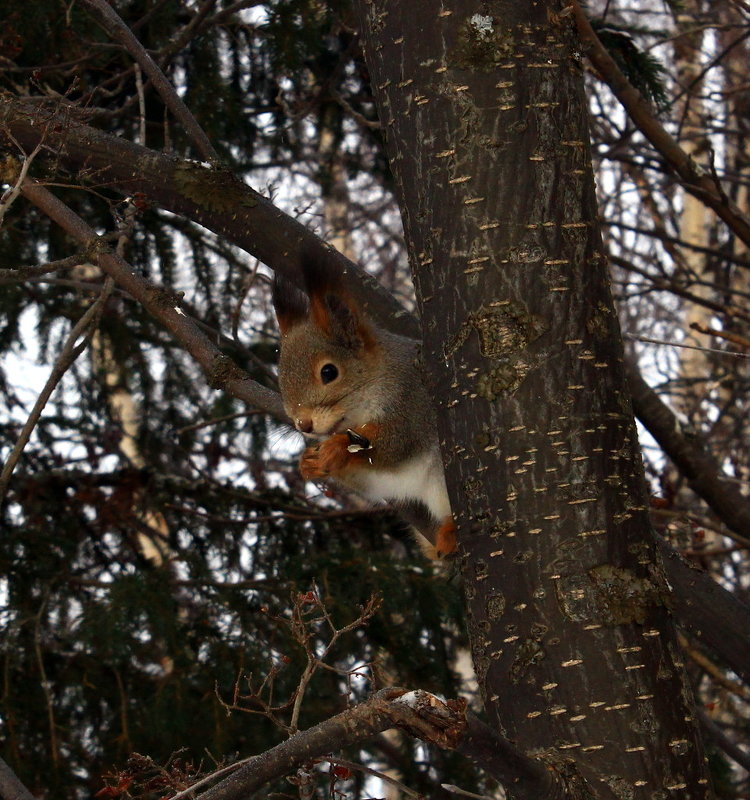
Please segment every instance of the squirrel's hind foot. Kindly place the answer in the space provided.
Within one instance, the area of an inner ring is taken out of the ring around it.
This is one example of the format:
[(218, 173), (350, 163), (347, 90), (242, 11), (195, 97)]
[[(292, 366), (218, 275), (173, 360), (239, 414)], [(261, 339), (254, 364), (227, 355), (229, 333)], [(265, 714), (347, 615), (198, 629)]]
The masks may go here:
[(437, 531), (435, 537), (435, 549), (437, 557), (441, 559), (453, 556), (457, 550), (457, 543), (455, 533), (456, 527), (452, 515), (448, 515), (443, 521)]

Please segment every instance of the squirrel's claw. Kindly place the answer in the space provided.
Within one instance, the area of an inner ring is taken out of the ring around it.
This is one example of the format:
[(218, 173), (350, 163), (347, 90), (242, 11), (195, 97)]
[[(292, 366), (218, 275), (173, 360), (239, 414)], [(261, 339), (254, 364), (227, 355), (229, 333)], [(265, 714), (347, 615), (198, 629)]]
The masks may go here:
[(375, 424), (365, 424), (356, 430), (350, 429), (344, 433), (334, 434), (327, 439), (304, 450), (300, 460), (299, 468), (302, 476), (305, 480), (316, 480), (331, 477), (335, 478), (337, 474), (355, 465), (362, 465), (369, 455), (366, 451), (371, 451), (373, 447), (372, 441), (377, 432)]
[(350, 458), (348, 450), (350, 440), (348, 434), (337, 434), (319, 444), (306, 448), (301, 457), (299, 467), (302, 477), (306, 480), (315, 480), (333, 476), (344, 468)]
[(299, 465), (299, 471), (304, 480), (314, 480), (327, 477), (327, 473), (322, 470), (318, 454), (320, 445), (316, 445), (306, 448), (303, 452), (300, 458)]

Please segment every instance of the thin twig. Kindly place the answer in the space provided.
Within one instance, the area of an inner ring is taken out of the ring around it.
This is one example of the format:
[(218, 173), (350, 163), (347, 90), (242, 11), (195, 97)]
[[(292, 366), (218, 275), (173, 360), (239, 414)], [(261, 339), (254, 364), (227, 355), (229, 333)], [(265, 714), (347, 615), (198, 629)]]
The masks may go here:
[(285, 420), (285, 413), (279, 395), (250, 379), (248, 375), (233, 364), (208, 337), (202, 334), (195, 323), (190, 321), (180, 307), (180, 298), (164, 289), (149, 282), (121, 258), (102, 247), (102, 239), (76, 214), (43, 186), (33, 182), (27, 182), (22, 191), (25, 196), (82, 245), (97, 249), (99, 266), (165, 327), (197, 361), (205, 371), (213, 388), (221, 388), (254, 408), (260, 408), (273, 415)]
[[(731, 331), (724, 331), (708, 326), (703, 325), (697, 322), (690, 323), (690, 328), (700, 333), (717, 337), (743, 348), (750, 349), (750, 340)], [(730, 354), (736, 355), (734, 352)]]
[(170, 800), (180, 800), (188, 796), (193, 797), (195, 790), (214, 782), (221, 777), (229, 774), (236, 770), (240, 767), (252, 760), (256, 756), (252, 756), (240, 760), (224, 767), (219, 768), (196, 782), (186, 789), (179, 792), (171, 797)]
[(138, 98), (139, 108), (139, 130), (138, 143), (145, 147), (146, 145), (146, 111), (145, 104), (144, 87), (142, 75), (142, 70), (137, 62), (134, 66), (135, 72), (136, 89)]
[[(191, 38), (205, 28), (206, 18), (216, 4), (216, 0), (206, 0), (199, 8), (182, 30), (178, 31), (171, 39), (167, 46), (163, 48), (159, 55), (159, 63), (162, 69), (163, 69), (176, 53), (180, 52), (187, 44)], [(214, 15), (209, 22), (215, 24), (215, 20), (218, 15)]]
[(88, 336), (82, 341), (78, 341), (92, 326), (100, 313), (114, 286), (114, 281), (109, 277), (105, 282), (99, 297), (87, 310), (71, 330), (44, 386), (0, 474), (0, 504), (5, 497), (12, 474), (30, 437), (40, 418), (44, 408), (63, 376), (90, 342)]
[(713, 348), (709, 348), (677, 342), (661, 340), (634, 334), (629, 334), (625, 333), (622, 338), (653, 344), (678, 348), (695, 350), (719, 354), (725, 356), (736, 358), (750, 358), (750, 354), (731, 352), (724, 350)]
[(702, 707), (698, 706), (696, 710), (698, 718), (701, 723), (708, 732), (720, 749), (724, 751), (729, 757), (747, 771), (750, 771), (750, 757), (735, 741), (731, 740)]
[[(20, 194), (22, 185), (26, 179), (30, 166), (34, 159), (41, 149), (44, 140), (41, 140), (30, 154), (22, 159), (17, 178), (14, 183), (0, 198), (0, 226), (1, 226), (5, 215), (13, 203)], [(7, 172), (8, 166), (7, 160), (4, 172)], [(3, 175), (6, 181), (7, 176)]]
[(120, 17), (105, 0), (83, 0), (83, 3), (95, 12), (111, 37), (125, 47), (147, 75), (165, 104), (183, 126), (202, 157), (213, 163), (218, 163), (220, 159), (207, 136), (193, 115), (159, 67)]
[(233, 340), (239, 344), (239, 338), (238, 334), (239, 322), (241, 317), (242, 307), (245, 300), (255, 282), (260, 264), (260, 261), (256, 258), (252, 271), (243, 280), (242, 290), (231, 316), (231, 327)]
[(401, 793), (419, 800), (423, 795), (411, 789), (399, 781), (382, 771), (378, 770), (344, 759), (337, 757), (327, 756), (318, 760), (318, 763), (328, 763), (338, 766), (342, 766), (348, 769), (358, 771), (377, 778), (398, 788)]
[(249, 410), (225, 415), (205, 420), (182, 427), (178, 429), (174, 429), (174, 436), (180, 436), (186, 433), (203, 429), (203, 428), (215, 426), (231, 420), (256, 416), (263, 413), (260, 409), (250, 409)]
[(40, 684), (45, 700), (49, 730), (51, 758), (55, 773), (59, 769), (60, 755), (60, 749), (57, 734), (57, 725), (54, 712), (54, 701), (45, 669), (41, 645), (41, 619), (47, 604), (47, 597), (46, 595), (35, 617), (34, 632), (34, 650), (40, 677)]
[(740, 683), (728, 677), (725, 670), (717, 665), (699, 650), (691, 645), (688, 639), (682, 634), (678, 632), (678, 639), (682, 649), (694, 663), (702, 669), (718, 684), (728, 691), (740, 698), (746, 703), (750, 703), (750, 690)]
[(470, 792), (452, 784), (444, 784), (446, 783), (440, 785), (446, 791), (465, 797), (473, 798), (477, 800), (493, 800), (489, 796)]
[[(88, 261), (88, 256), (84, 253), (79, 253), (68, 257), (43, 264), (28, 266), (20, 266), (16, 268), (6, 269), (0, 269), (0, 284), (20, 282), (28, 280), (33, 280), (59, 270), (76, 267)], [(96, 285), (97, 292), (101, 290), (101, 284)]]
[(635, 125), (667, 163), (670, 168), (679, 178), (684, 188), (714, 211), (745, 244), (750, 245), (750, 218), (734, 203), (726, 197), (721, 186), (691, 158), (656, 117), (650, 104), (628, 80), (597, 36), (578, 0), (569, 0), (585, 53), (597, 71), (619, 101)]
[[(299, 717), (304, 696), (310, 681), (319, 668), (325, 665), (325, 660), (332, 649), (342, 636), (364, 625), (376, 612), (380, 604), (380, 598), (374, 595), (369, 598), (366, 605), (362, 607), (360, 615), (352, 622), (340, 628), (336, 628), (331, 617), (319, 596), (319, 592), (315, 591), (297, 596), (293, 613), (293, 627), (298, 643), (304, 648), (307, 658), (307, 663), (302, 675), (299, 680), (295, 694), (291, 720), (289, 726), (291, 734), (297, 732)], [(313, 595), (313, 602), (319, 607), (321, 614), (320, 619), (324, 619), (327, 623), (331, 632), (331, 636), (321, 655), (317, 657), (311, 645), (307, 630), (311, 620), (303, 620), (302, 607), (309, 595)]]

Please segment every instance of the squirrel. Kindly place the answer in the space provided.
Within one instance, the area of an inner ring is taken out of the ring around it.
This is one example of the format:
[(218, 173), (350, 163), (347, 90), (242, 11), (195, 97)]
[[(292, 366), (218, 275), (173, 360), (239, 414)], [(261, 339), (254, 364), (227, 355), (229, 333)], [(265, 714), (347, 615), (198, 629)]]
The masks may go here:
[(426, 556), (439, 560), (456, 552), (455, 527), (448, 498), (431, 399), (426, 391), (419, 355), (419, 343), (376, 326), (345, 288), (341, 274), (306, 257), (301, 261), (306, 294), (278, 275), (273, 280), (272, 300), (281, 335), (278, 380), (284, 406), (296, 429), (309, 439), (317, 440), (304, 449), (298, 466), (304, 480), (331, 480), (371, 500), (385, 500), (415, 529), (416, 538)]

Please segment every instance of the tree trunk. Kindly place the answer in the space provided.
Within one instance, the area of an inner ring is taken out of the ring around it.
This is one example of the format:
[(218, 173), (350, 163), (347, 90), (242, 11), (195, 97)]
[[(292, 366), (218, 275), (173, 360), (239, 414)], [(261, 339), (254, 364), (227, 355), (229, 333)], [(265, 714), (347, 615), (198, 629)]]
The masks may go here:
[(396, 0), (358, 1), (366, 54), (397, 183), (422, 317), (425, 360), (439, 400), (439, 428), (461, 548), (474, 661), (490, 722), (528, 752), (542, 755), (555, 769), (582, 774), (597, 798), (703, 798), (711, 796), (693, 706), (670, 619), (668, 590), (650, 528), (639, 450), (623, 371), (622, 350), (599, 233), (588, 140), (588, 119), (575, 32), (561, 2), (510, 3), (464, 0), (416, 6)]
[[(705, 126), (705, 111), (701, 97), (702, 79), (699, 58), (706, 33), (695, 23), (700, 17), (700, 0), (693, 0), (687, 4), (678, 20), (684, 33), (674, 41), (675, 60), (678, 84), (684, 94), (680, 97), (681, 144), (686, 153), (704, 169), (710, 169), (708, 158), (710, 145)], [(707, 268), (707, 255), (699, 249), (710, 246), (709, 233), (710, 218), (706, 207), (698, 198), (685, 191), (682, 197), (683, 208), (679, 218), (679, 238), (694, 246), (681, 249), (682, 268), (689, 286), (694, 280), (705, 281), (691, 286), (691, 292), (703, 299), (710, 299), (715, 295), (711, 285), (714, 279), (711, 269)], [(701, 403), (709, 392), (707, 385), (714, 370), (705, 351), (685, 348), (679, 350), (679, 371), (682, 385), (676, 394), (677, 407), (693, 425), (702, 417)], [(709, 328), (716, 312), (703, 305), (686, 301), (684, 313), (684, 330), (687, 343), (701, 347), (712, 345), (705, 337), (696, 333), (692, 326), (697, 325), (699, 329)]]

